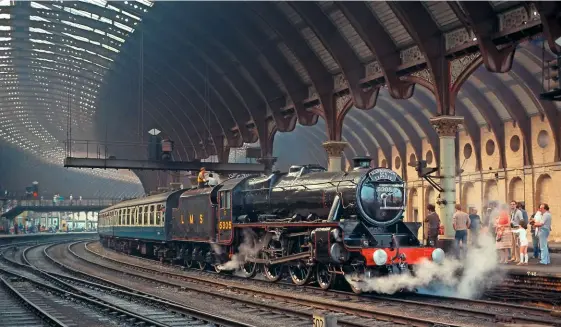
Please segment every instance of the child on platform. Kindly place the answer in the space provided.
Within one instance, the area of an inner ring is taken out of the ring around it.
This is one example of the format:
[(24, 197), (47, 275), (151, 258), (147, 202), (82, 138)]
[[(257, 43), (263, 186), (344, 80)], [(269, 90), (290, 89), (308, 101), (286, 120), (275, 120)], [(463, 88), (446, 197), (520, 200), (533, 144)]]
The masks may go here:
[(527, 225), (523, 220), (521, 223), (520, 221), (520, 226), (516, 227), (512, 230), (512, 232), (518, 234), (520, 245), (520, 262), (516, 265), (527, 265), (528, 263), (528, 256), (527, 251), (528, 247), (527, 230), (526, 232)]

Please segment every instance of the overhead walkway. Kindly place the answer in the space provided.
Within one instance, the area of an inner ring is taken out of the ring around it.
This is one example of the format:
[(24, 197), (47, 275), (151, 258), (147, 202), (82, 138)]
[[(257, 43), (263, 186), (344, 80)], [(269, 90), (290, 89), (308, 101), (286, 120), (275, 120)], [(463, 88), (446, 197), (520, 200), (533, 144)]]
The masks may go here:
[(12, 206), (1, 215), (1, 217), (11, 219), (24, 212), (24, 211), (45, 212), (78, 212), (99, 211), (121, 201), (117, 199), (83, 199), (81, 200), (64, 200), (55, 202), (51, 200), (28, 200), (14, 201)]

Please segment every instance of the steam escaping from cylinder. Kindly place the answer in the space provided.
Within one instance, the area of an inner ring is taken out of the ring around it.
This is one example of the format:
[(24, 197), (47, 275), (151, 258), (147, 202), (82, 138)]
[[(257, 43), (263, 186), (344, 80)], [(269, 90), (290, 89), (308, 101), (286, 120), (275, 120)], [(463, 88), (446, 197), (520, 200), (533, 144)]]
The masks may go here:
[(270, 233), (265, 234), (265, 235), (261, 240), (256, 233), (249, 229), (242, 229), (243, 240), (242, 244), (238, 247), (237, 251), (228, 262), (217, 266), (221, 270), (233, 270), (237, 269), (246, 262), (246, 259), (250, 257), (257, 257), (258, 253), (268, 244), (272, 236)]
[(452, 258), (446, 258), (440, 265), (426, 259), (416, 267), (414, 275), (410, 273), (404, 273), (369, 279), (360, 276), (360, 283), (353, 279), (351, 275), (344, 275), (348, 282), (356, 288), (366, 292), (375, 292), (385, 294), (393, 294), (402, 290), (413, 291), (465, 298), (473, 298), (481, 294), (484, 290), (489, 288), (501, 281), (503, 275), (498, 268), (499, 267), (494, 237), (486, 233), (481, 233), (478, 239), (478, 246), (469, 247), (467, 254), (463, 260)]

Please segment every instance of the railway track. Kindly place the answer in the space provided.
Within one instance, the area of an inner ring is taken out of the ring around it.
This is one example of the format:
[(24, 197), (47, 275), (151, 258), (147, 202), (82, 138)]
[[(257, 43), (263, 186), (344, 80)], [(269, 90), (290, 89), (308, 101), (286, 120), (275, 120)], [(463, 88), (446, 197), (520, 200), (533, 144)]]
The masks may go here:
[[(452, 302), (463, 303), (467, 306), (486, 310), (489, 305), (497, 305), (499, 301), (502, 308), (507, 307), (512, 311), (528, 308), (526, 304), (532, 304), (536, 307), (542, 307), (545, 301), (540, 300), (545, 297), (551, 300), (560, 298), (560, 294), (551, 289), (555, 284), (557, 289), (561, 290), (560, 281), (547, 277), (536, 281), (533, 277), (515, 275), (511, 278), (506, 278), (502, 286), (497, 288), (485, 296), (493, 301), (467, 299), (437, 295), (413, 293), (409, 292), (395, 294), (391, 296), (368, 294), (357, 297), (367, 297), (392, 301), (401, 301), (405, 303), (410, 300), (434, 303), (438, 305), (445, 304)], [(98, 242), (90, 242), (85, 246), (88, 252), (106, 259), (118, 257), (127, 259), (133, 265), (138, 265), (150, 268), (155, 268), (174, 273), (185, 270), (185, 266), (171, 265), (163, 265), (158, 261), (104, 249)], [(229, 275), (221, 275), (212, 270), (202, 271), (192, 267), (189, 271), (195, 272), (199, 275), (226, 280), (236, 279), (248, 283), (255, 283), (266, 286), (272, 284), (264, 279), (260, 280), (258, 274), (255, 279), (248, 279), (241, 277)], [(307, 285), (298, 287), (297, 289), (305, 288), (307, 292), (320, 295), (326, 295), (325, 291), (318, 286)], [(517, 297), (516, 289), (522, 289), (525, 294), (530, 290), (534, 292), (543, 291), (534, 298), (528, 296), (521, 298)], [(295, 287), (289, 278), (280, 281), (276, 285), (285, 285), (290, 289)], [(350, 291), (330, 290), (329, 293), (356, 296)], [(555, 305), (546, 307), (547, 312), (557, 308)], [(95, 248), (103, 250), (104, 254), (99, 253)], [(512, 304), (521, 301), (524, 305)], [(509, 304), (504, 301), (513, 301)], [(534, 299), (533, 303), (530, 299)]]
[(36, 305), (15, 287), (11, 283), (9, 279), (2, 276), (0, 279), (0, 312), (10, 314), (3, 314), (2, 320), (0, 322), (0, 326), (67, 326)]
[[(209, 315), (187, 308), (155, 299), (149, 296), (128, 292), (72, 277), (67, 274), (62, 274), (37, 268), (31, 265), (26, 255), (30, 249), (39, 248), (45, 248), (51, 245), (40, 245), (25, 248), (19, 255), (15, 254), (14, 258), (19, 257), (23, 263), (4, 257), (4, 261), (18, 268), (18, 273), (4, 265), (0, 266), (0, 272), (18, 280), (17, 286), (35, 303), (39, 303), (43, 307), (47, 307), (59, 315), (67, 315), (63, 317), (68, 319), (69, 312), (74, 318), (79, 317), (79, 321), (72, 321), (74, 326), (104, 326), (108, 325), (121, 326), (140, 326), (175, 327), (193, 325), (200, 326), (253, 327), (249, 325), (230, 321), (215, 315)], [(69, 308), (55, 299), (47, 299), (38, 289), (42, 290), (47, 294), (60, 296), (66, 303), (70, 299), (72, 303), (77, 302), (86, 305), (77, 309), (73, 305)], [(88, 320), (87, 309), (95, 308), (95, 313), (106, 317)], [(84, 311), (87, 315), (84, 321)]]
[[(439, 324), (454, 326), (494, 325), (501, 320), (523, 324), (534, 324), (551, 325), (552, 318), (549, 310), (511, 305), (506, 305), (485, 301), (457, 300), (455, 305), (444, 303), (443, 299), (415, 301), (390, 297), (376, 297), (356, 296), (338, 292), (326, 292), (313, 289), (274, 284), (252, 280), (243, 279), (244, 283), (234, 282), (231, 276), (229, 280), (189, 275), (169, 267), (156, 267), (152, 261), (141, 264), (143, 259), (131, 257), (140, 261), (135, 264), (128, 262), (123, 262), (109, 256), (109, 251), (102, 257), (87, 248), (82, 243), (67, 247), (69, 251), (75, 256), (91, 264), (139, 278), (182, 289), (191, 288), (208, 289), (211, 294), (216, 293), (216, 289), (227, 290), (240, 301), (247, 295), (272, 300), (276, 302), (335, 312), (352, 316), (419, 326)], [(342, 316), (339, 319), (342, 324), (349, 323), (353, 325), (352, 317)], [(87, 258), (88, 255), (97, 255), (97, 258)], [(354, 324), (364, 326), (365, 321)], [(255, 284), (263, 284), (262, 287), (255, 287)], [(315, 296), (306, 296), (313, 292)]]
[[(149, 283), (159, 284), (149, 287), (153, 290), (160, 288), (164, 285), (168, 287), (173, 286), (174, 290), (172, 293), (190, 291), (197, 294), (190, 294), (191, 298), (195, 296), (200, 297), (201, 292), (214, 298), (218, 297), (227, 300), (229, 306), (233, 307), (244, 315), (251, 315), (255, 316), (260, 320), (267, 318), (276, 320), (276, 325), (281, 326), (309, 326), (312, 320), (312, 308), (308, 311), (302, 310), (302, 308), (290, 307), (287, 302), (287, 307), (279, 306), (276, 304), (267, 304), (266, 302), (252, 301), (241, 299), (238, 294), (232, 295), (224, 294), (219, 291), (212, 290), (206, 291), (199, 284), (192, 287), (184, 285), (178, 286), (154, 279), (138, 278), (140, 282), (145, 285)], [(388, 326), (387, 321), (380, 321), (355, 317), (355, 321), (339, 321), (341, 326)], [(128, 288), (132, 292), (137, 291), (137, 288), (132, 288), (121, 284), (122, 278), (115, 274), (111, 274), (112, 281), (103, 278), (103, 281), (116, 287)], [(64, 266), (65, 270), (70, 271), (75, 274), (82, 274), (76, 270), (59, 262), (46, 252), (46, 255), (58, 265)], [(132, 277), (137, 277), (132, 274), (128, 273), (129, 282)], [(260, 326), (270, 325), (271, 324), (263, 322)], [(82, 262), (80, 268), (83, 268), (84, 261)], [(427, 326), (425, 323), (418, 326)], [(105, 271), (111, 269), (104, 267)], [(94, 277), (90, 276), (90, 278), (100, 278)], [(95, 266), (99, 270), (99, 266)], [(118, 272), (114, 270), (111, 272)]]
[[(451, 302), (462, 303), (466, 306), (486, 310), (488, 305), (496, 306), (498, 302), (503, 306), (509, 307), (511, 312), (520, 309), (525, 309), (529, 306), (550, 310), (557, 310), (561, 304), (561, 279), (549, 276), (537, 276), (513, 274), (503, 280), (501, 285), (487, 291), (483, 295), (481, 300), (476, 300), (428, 294), (410, 293), (397, 293), (390, 297), (378, 296), (370, 294), (363, 296), (379, 299), (385, 299), (393, 301), (413, 301), (434, 303), (438, 305), (447, 304)], [(127, 254), (108, 251), (106, 254), (129, 258), (133, 264), (144, 265), (148, 267), (157, 267), (162, 270), (172, 272), (185, 271), (186, 267), (175, 265), (163, 265), (158, 261)], [(263, 285), (271, 285), (266, 279), (259, 280), (259, 275), (250, 280), (242, 277), (227, 275), (219, 275), (214, 271), (210, 269), (203, 271), (196, 268), (186, 268), (190, 271), (193, 271), (201, 275), (213, 278), (219, 277), (225, 280), (234, 279), (242, 280), (247, 283), (249, 281)], [(325, 291), (311, 283), (303, 287), (309, 292), (321, 296), (325, 296)], [(100, 255), (94, 248), (100, 248), (105, 251), (98, 242), (93, 242), (85, 248), (93, 254)], [(290, 287), (294, 287), (290, 278), (281, 280), (277, 284), (286, 284)], [(331, 289), (329, 293), (350, 294), (354, 296), (350, 290), (346, 291), (335, 290)], [(343, 288), (348, 285), (344, 283)]]

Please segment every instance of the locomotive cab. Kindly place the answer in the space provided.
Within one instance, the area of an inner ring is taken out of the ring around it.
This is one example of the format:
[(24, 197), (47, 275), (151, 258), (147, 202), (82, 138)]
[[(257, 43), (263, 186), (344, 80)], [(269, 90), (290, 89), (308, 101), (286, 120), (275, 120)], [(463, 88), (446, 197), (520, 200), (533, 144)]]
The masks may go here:
[(353, 171), (354, 171), (362, 169), (370, 169), (371, 167), (371, 163), (372, 159), (369, 157), (357, 157), (353, 158)]

